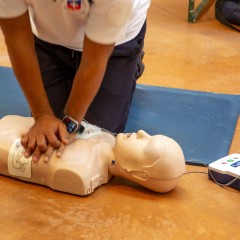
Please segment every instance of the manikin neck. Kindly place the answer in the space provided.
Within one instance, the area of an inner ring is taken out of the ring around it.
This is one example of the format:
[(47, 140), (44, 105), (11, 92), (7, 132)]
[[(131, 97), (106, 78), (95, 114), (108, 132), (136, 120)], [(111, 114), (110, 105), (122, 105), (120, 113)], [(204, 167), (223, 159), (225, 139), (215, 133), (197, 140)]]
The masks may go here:
[(131, 177), (131, 173), (125, 170), (118, 164), (117, 163), (116, 157), (114, 151), (115, 150), (113, 150), (110, 155), (109, 161), (109, 165), (108, 170), (109, 168), (109, 173), (114, 176), (120, 176), (131, 180), (133, 181), (135, 180)]
[(122, 175), (118, 165), (117, 164), (116, 160), (115, 160), (116, 158), (114, 152), (115, 151), (112, 151), (109, 158), (109, 173), (114, 176), (120, 176)]

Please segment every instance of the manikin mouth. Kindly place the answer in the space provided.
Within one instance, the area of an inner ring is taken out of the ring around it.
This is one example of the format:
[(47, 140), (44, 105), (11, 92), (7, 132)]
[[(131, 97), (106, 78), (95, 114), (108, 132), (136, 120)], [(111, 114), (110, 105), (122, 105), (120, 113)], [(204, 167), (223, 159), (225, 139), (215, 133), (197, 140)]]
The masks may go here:
[(136, 135), (136, 133), (134, 132), (132, 133), (126, 133), (124, 136), (126, 139), (131, 137), (132, 136)]
[(129, 137), (133, 134), (131, 133), (126, 133), (125, 136), (125, 138), (131, 138)]

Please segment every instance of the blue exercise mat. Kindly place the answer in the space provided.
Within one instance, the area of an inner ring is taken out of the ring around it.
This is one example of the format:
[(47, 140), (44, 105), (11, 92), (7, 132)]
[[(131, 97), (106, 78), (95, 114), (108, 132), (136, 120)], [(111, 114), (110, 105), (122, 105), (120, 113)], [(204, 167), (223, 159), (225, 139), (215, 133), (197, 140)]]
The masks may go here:
[(173, 138), (180, 144), (183, 150), (187, 164), (200, 165), (208, 164), (228, 154), (231, 143), (234, 133), (240, 110), (240, 95), (234, 95), (218, 94), (205, 92), (184, 90), (144, 85), (138, 85), (133, 101), (125, 132), (133, 132), (142, 129), (152, 135), (157, 134), (162, 134)]
[(6, 115), (11, 115), (30, 116), (31, 114), (27, 102), (17, 81), (13, 73), (12, 68), (2, 67), (0, 67), (0, 118), (1, 118)]
[[(163, 134), (173, 138), (180, 144), (183, 150), (187, 163), (197, 165), (208, 164), (228, 154), (240, 110), (240, 95), (229, 95), (176, 89), (150, 86), (148, 85), (138, 85), (134, 97), (130, 113), (125, 132), (133, 132), (142, 129), (152, 135), (159, 134)], [(0, 118), (6, 115), (14, 114), (24, 116), (30, 116), (30, 111), (28, 105), (16, 80), (11, 68), (0, 67)]]

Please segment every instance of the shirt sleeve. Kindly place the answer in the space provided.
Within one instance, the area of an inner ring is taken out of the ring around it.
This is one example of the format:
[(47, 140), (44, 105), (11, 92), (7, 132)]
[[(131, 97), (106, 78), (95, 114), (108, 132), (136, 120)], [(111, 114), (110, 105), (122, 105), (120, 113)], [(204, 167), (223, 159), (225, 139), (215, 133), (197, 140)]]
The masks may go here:
[(94, 0), (90, 10), (85, 32), (88, 38), (95, 42), (102, 44), (111, 44), (116, 42), (124, 37), (126, 33), (126, 27), (127, 23), (131, 16), (132, 12), (133, 5), (132, 4), (132, 0)]
[(25, 12), (27, 11), (27, 4), (25, 0), (0, 0), (0, 18), (12, 18), (17, 17), (21, 15)]

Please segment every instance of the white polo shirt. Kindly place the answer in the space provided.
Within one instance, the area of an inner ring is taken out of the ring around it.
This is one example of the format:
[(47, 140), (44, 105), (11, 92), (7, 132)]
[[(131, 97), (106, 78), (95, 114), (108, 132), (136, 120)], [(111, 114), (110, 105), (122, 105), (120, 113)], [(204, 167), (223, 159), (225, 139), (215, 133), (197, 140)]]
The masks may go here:
[(0, 18), (12, 18), (17, 17), (29, 10), (32, 28), (33, 33), (42, 40), (74, 49), (78, 50), (82, 50), (83, 40), (85, 34), (93, 41), (102, 44), (109, 44), (114, 43), (117, 45), (128, 41), (134, 38), (140, 31), (145, 21), (148, 8), (151, 0), (93, 0), (91, 5), (88, 0), (0, 0)]

